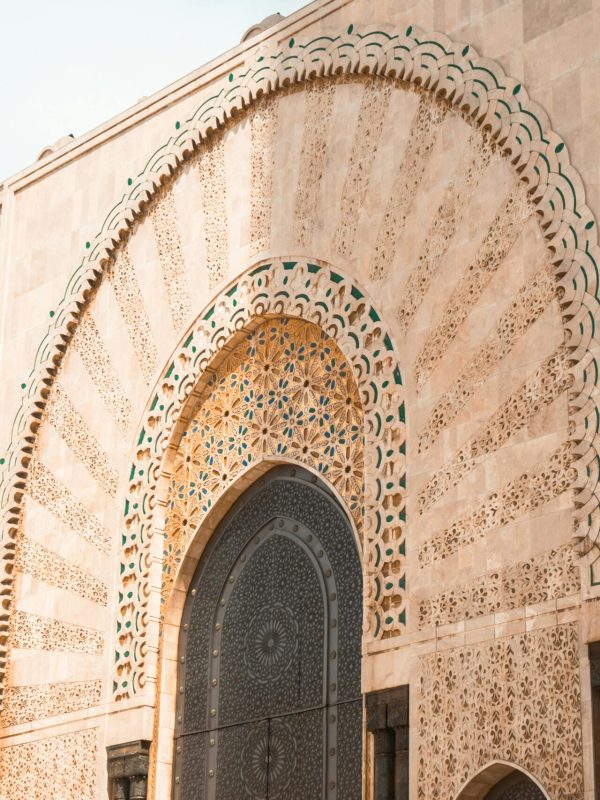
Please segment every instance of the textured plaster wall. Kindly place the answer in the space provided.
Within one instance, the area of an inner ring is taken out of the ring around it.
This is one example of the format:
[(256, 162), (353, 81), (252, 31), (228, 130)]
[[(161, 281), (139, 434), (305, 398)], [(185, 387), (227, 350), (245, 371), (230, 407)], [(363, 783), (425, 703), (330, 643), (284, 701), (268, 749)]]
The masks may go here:
[[(113, 687), (122, 510), (137, 436), (149, 393), (186, 327), (221, 287), (262, 258), (298, 255), (330, 263), (367, 289), (397, 345), (407, 395), (407, 629), (402, 638), (370, 641), (364, 671), (364, 690), (411, 681), (413, 797), (454, 797), (474, 767), (500, 757), (536, 771), (552, 797), (592, 797), (585, 681), (579, 566), (571, 544), (573, 503), (567, 429), (567, 374), (562, 322), (542, 233), (510, 166), (481, 134), (425, 94), (388, 82), (355, 78), (317, 82), (261, 102), (196, 155), (159, 196), (118, 254), (75, 336), (53, 390), (35, 451), (17, 560), (14, 609), (9, 632), (10, 656), (0, 738), (1, 799), (16, 798), (24, 759), (63, 764), (49, 793), (44, 770), (30, 774), (30, 797), (69, 797), (68, 781), (76, 781), (82, 798), (105, 797), (104, 746), (156, 733), (151, 681), (141, 701), (127, 700), (116, 723)], [(211, 84), (256, 56), (242, 49), (122, 116), (57, 156), (6, 181), (1, 193), (0, 248), (3, 289), (0, 437), (6, 444), (35, 351), (85, 245), (147, 159), (211, 92)], [(545, 108), (582, 175), (592, 211), (600, 212), (597, 150), (593, 145), (598, 109), (600, 3), (586, 2), (483, 2), (314, 3), (264, 41), (265, 54), (279, 42), (347, 28), (401, 30), (414, 24), (474, 45), (484, 56), (495, 59)], [(478, 697), (488, 707), (485, 688), (502, 662), (509, 697), (498, 701), (498, 723), (513, 717), (528, 723), (536, 712), (510, 684), (529, 665), (528, 654), (553, 665), (556, 676), (532, 689), (539, 704), (562, 702), (562, 684), (572, 685), (560, 720), (570, 728), (568, 755), (557, 765), (555, 732), (535, 730), (544, 758), (522, 742), (497, 742), (489, 725), (467, 740), (473, 721), (448, 690), (436, 703), (436, 686), (465, 671), (458, 692), (472, 692), (479, 678), (455, 660), (489, 665)], [(168, 796), (174, 635), (163, 648), (161, 732), (154, 758), (157, 797)], [(460, 718), (462, 749), (451, 768), (423, 772), (439, 744), (432, 726)]]

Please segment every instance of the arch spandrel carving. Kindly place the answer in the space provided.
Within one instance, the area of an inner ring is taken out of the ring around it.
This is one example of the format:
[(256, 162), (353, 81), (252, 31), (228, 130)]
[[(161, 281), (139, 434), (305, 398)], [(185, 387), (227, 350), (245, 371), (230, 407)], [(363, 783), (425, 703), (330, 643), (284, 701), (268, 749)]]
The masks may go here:
[[(551, 798), (584, 798), (583, 730), (579, 654), (579, 622), (531, 630), (526, 633), (485, 640), (480, 643), (428, 654), (421, 657), (418, 696), (419, 743), (418, 796), (421, 800), (443, 800), (448, 797), (484, 798), (490, 789), (516, 767), (540, 784)], [(548, 668), (552, 664), (552, 678), (548, 681)], [(560, 747), (555, 746), (558, 731), (560, 736)]]
[(565, 143), (551, 130), (545, 114), (529, 100), (522, 84), (506, 77), (498, 65), (479, 57), (471, 46), (454, 43), (442, 35), (427, 35), (411, 27), (399, 35), (384, 32), (360, 33), (351, 27), (338, 37), (322, 37), (310, 43), (290, 41), (275, 58), (262, 59), (242, 75), (229, 75), (223, 86), (186, 122), (177, 124), (173, 137), (151, 157), (138, 177), (132, 178), (122, 199), (107, 216), (98, 237), (86, 244), (82, 261), (68, 285), (63, 301), (40, 348), (15, 426), (3, 484), (3, 506), (6, 528), (2, 557), (6, 576), (2, 591), (2, 622), (7, 621), (11, 606), (14, 545), (21, 521), (23, 495), (29, 478), (30, 463), (49, 390), (87, 302), (95, 292), (108, 264), (137, 217), (141, 216), (160, 186), (212, 132), (223, 126), (229, 118), (252, 104), (260, 95), (274, 93), (284, 86), (345, 73), (364, 73), (379, 79), (401, 80), (437, 96), (476, 127), (485, 128), (527, 186), (551, 252), (554, 275), (558, 283), (574, 383), (570, 391), (570, 429), (578, 473), (575, 483), (577, 510), (575, 536), (590, 548), (589, 561), (594, 561), (598, 519), (596, 437), (597, 433), (595, 393), (597, 369), (593, 352), (597, 298), (597, 238), (595, 222), (586, 204), (581, 180), (570, 164)]

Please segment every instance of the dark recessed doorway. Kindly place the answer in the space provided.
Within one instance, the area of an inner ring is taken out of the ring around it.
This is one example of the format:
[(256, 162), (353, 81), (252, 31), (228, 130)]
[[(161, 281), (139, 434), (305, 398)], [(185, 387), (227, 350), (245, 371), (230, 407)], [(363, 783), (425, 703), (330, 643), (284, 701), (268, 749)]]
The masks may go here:
[(362, 795), (362, 702), (360, 682), (362, 607), (362, 569), (354, 534), (342, 507), (323, 483), (305, 469), (277, 466), (244, 493), (220, 525), (206, 549), (191, 584), (183, 616), (179, 648), (178, 698), (176, 715), (174, 789), (175, 800), (359, 800)]

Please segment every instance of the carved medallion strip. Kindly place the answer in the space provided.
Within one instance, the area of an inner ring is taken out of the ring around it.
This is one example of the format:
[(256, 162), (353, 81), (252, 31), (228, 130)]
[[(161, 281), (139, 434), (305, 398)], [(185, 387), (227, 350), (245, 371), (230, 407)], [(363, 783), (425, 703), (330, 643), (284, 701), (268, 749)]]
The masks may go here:
[(415, 363), (415, 374), (418, 390), (422, 389), (436, 365), (440, 362), (457, 335), (459, 329), (462, 325), (510, 251), (515, 244), (532, 212), (523, 187), (519, 186), (512, 190), (494, 219), (472, 263), (468, 266), (458, 284), (452, 293), (439, 323), (427, 337), (424, 345)]

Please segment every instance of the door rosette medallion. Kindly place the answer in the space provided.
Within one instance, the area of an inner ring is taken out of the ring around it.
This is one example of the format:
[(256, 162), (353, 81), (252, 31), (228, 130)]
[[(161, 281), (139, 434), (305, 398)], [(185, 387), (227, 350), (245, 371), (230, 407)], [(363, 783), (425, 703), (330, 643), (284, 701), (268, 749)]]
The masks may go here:
[(291, 610), (280, 604), (273, 604), (262, 608), (251, 622), (245, 638), (244, 661), (249, 674), (259, 683), (269, 683), (277, 681), (289, 668), (298, 648), (298, 624)]
[(249, 734), (242, 752), (241, 778), (243, 786), (250, 797), (262, 800), (267, 782), (269, 789), (269, 798), (281, 798), (293, 779), (297, 758), (297, 744), (290, 726), (285, 720), (274, 719), (261, 722)]

